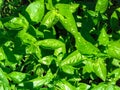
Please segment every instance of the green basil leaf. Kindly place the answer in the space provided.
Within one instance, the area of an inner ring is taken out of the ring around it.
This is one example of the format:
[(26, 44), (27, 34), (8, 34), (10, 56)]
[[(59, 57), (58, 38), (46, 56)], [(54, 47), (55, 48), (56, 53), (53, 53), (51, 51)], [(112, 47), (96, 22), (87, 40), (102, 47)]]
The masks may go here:
[(0, 0), (0, 10), (3, 4), (3, 0)]
[(119, 73), (120, 75), (120, 69), (118, 68), (114, 70), (110, 73), (108, 75), (110, 79), (110, 82), (114, 84), (116, 84), (116, 81), (120, 79)]
[(46, 75), (42, 77), (38, 77), (34, 79), (27, 81), (23, 83), (20, 83), (19, 86), (23, 86), (24, 88), (24, 86), (28, 88), (26, 89), (34, 89), (41, 86), (49, 84), (49, 83), (53, 78), (54, 77), (51, 71), (52, 70), (48, 70)]
[(120, 88), (120, 87), (116, 85), (115, 87), (114, 85), (114, 90), (119, 90)]
[[(5, 88), (1, 90), (9, 90), (9, 83), (7, 78), (5, 74), (1, 68), (0, 69), (0, 88)], [(1, 83), (2, 85), (4, 87), (1, 87)]]
[(102, 58), (98, 58), (94, 64), (93, 63), (94, 72), (96, 75), (104, 81), (106, 80), (107, 73), (107, 69), (105, 64), (103, 60), (105, 59)]
[(86, 90), (90, 89), (90, 85), (83, 83), (79, 83), (79, 85), (76, 90)]
[(96, 86), (91, 89), (92, 90), (107, 90), (105, 89), (107, 85), (106, 84), (102, 82), (103, 83), (100, 83)]
[(72, 86), (70, 83), (65, 80), (61, 80), (63, 81), (58, 81), (56, 84), (56, 86), (60, 87), (57, 89), (59, 90), (76, 90), (76, 87)]
[(15, 17), (13, 18), (9, 21), (5, 23), (4, 24), (5, 27), (10, 30), (21, 30), (25, 28), (28, 28), (28, 23), (24, 16), (23, 17), (20, 13), (19, 16), (20, 17)]
[(54, 9), (53, 2), (55, 1), (51, 0), (47, 0), (46, 7), (48, 10), (53, 10)]
[(54, 57), (52, 56), (46, 56), (39, 60), (40, 63), (46, 65), (50, 65), (51, 63), (54, 59)]
[(40, 46), (41, 47), (46, 49), (50, 49), (54, 50), (60, 48), (61, 47), (65, 47), (65, 44), (62, 42), (56, 39), (44, 39), (46, 40), (41, 40), (36, 42), (35, 44)]
[(115, 41), (111, 42), (108, 44), (107, 54), (111, 57), (118, 59), (120, 59), (120, 40)]
[(63, 60), (61, 62), (61, 66), (68, 65), (74, 65), (72, 66), (80, 64), (82, 61), (82, 60), (87, 59), (82, 55), (80, 54), (78, 50), (77, 50), (73, 52), (69, 55)]
[(64, 72), (68, 74), (74, 74), (74, 70), (75, 68), (73, 66), (69, 65), (66, 65), (62, 66), (63, 73)]
[(25, 44), (28, 43), (28, 44), (33, 43), (37, 41), (35, 37), (34, 37), (28, 33), (27, 33), (23, 30), (19, 32), (18, 33), (17, 37), (20, 38), (20, 39), (24, 45)]
[(96, 54), (100, 53), (99, 49), (96, 47), (91, 43), (84, 39), (80, 33), (77, 33), (75, 36), (76, 43), (76, 47), (81, 54), (89, 54), (98, 55)]
[(41, 20), (41, 25), (44, 25), (48, 28), (52, 27), (54, 25), (58, 22), (59, 19), (57, 15), (57, 11), (53, 10), (52, 10), (48, 12), (47, 12), (42, 21)]
[(113, 65), (117, 67), (120, 67), (120, 60), (115, 58), (114, 58), (112, 62), (112, 66)]
[(70, 4), (70, 9), (72, 13), (76, 12), (76, 10), (79, 6), (79, 4)]
[(116, 85), (108, 84), (105, 89), (106, 90), (115, 90), (115, 86)]
[(110, 20), (110, 25), (112, 29), (112, 30), (116, 31), (120, 29), (119, 22), (119, 18), (117, 14), (116, 9), (112, 14)]
[(56, 7), (57, 8), (59, 13), (58, 16), (62, 25), (63, 25), (65, 29), (73, 35), (77, 34), (75, 33), (78, 32), (76, 22), (75, 24), (75, 20), (70, 10), (70, 8), (68, 4), (57, 4)]
[(97, 11), (101, 13), (103, 13), (107, 10), (108, 6), (109, 0), (97, 0), (96, 6), (95, 7), (95, 11)]
[(37, 0), (28, 5), (27, 9), (26, 7), (26, 12), (29, 14), (30, 18), (33, 22), (39, 23), (43, 17), (44, 13), (44, 0)]
[(66, 53), (66, 48), (64, 47), (60, 47), (62, 48), (55, 49), (54, 52), (54, 56), (58, 57), (57, 58), (56, 63), (58, 66), (62, 63), (60, 62), (65, 55)]
[(17, 72), (13, 72), (9, 73), (9, 76), (14, 83), (19, 83), (23, 81), (26, 77), (26, 74), (25, 73)]
[(109, 41), (109, 37), (106, 30), (106, 26), (103, 26), (100, 33), (99, 38), (98, 36), (99, 45), (103, 45), (104, 46), (108, 45)]
[(26, 48), (26, 54), (31, 54), (35, 55), (38, 59), (41, 59), (42, 55), (41, 56), (41, 51), (39, 47), (39, 46), (32, 45), (28, 45)]
[(86, 65), (84, 66), (83, 67), (83, 74), (88, 73), (90, 73), (94, 71), (93, 66), (94, 62), (93, 64), (93, 60), (89, 59), (85, 60), (82, 62)]
[(11, 68), (15, 69), (16, 66), (15, 66), (18, 62), (15, 57), (14, 54), (8, 47), (4, 46), (3, 45), (3, 49), (5, 54), (5, 64), (6, 66), (10, 66)]
[(0, 22), (0, 29), (4, 29), (2, 28), (4, 27), (1, 20)]
[(0, 47), (0, 60), (4, 60), (5, 59), (5, 55), (4, 51), (2, 47)]

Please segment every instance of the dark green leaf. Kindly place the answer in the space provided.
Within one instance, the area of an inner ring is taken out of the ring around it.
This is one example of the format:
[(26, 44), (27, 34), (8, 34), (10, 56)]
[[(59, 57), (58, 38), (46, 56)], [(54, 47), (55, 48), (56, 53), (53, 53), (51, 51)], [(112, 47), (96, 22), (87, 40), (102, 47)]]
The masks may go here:
[(23, 83), (20, 83), (19, 86), (24, 86), (28, 88), (29, 89), (37, 88), (38, 87), (49, 84), (49, 83), (53, 78), (54, 77), (51, 72), (50, 70), (49, 70), (46, 75), (42, 77), (38, 77), (34, 79), (27, 81)]
[(4, 46), (3, 48), (5, 55), (5, 65), (7, 66), (11, 66), (9, 67), (15, 68), (15, 66), (18, 62), (15, 57), (13, 53), (8, 47)]
[(112, 14), (110, 19), (110, 23), (112, 30), (116, 31), (120, 29), (119, 23), (119, 19), (116, 11), (115, 10)]
[(3, 29), (3, 25), (1, 20), (0, 23), (0, 29)]

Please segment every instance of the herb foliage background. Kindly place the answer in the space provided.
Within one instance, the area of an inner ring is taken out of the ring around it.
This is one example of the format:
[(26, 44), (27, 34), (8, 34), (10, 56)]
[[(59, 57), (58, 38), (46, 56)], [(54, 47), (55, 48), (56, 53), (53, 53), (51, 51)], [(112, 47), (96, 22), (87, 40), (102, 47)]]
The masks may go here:
[(0, 90), (120, 90), (120, 20), (120, 0), (0, 0)]

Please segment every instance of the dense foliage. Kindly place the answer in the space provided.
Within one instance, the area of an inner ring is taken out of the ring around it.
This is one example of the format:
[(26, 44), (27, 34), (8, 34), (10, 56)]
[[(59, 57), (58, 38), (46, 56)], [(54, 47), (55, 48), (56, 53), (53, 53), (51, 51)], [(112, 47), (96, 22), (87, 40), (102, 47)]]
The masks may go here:
[(0, 90), (120, 90), (120, 29), (120, 0), (0, 0)]

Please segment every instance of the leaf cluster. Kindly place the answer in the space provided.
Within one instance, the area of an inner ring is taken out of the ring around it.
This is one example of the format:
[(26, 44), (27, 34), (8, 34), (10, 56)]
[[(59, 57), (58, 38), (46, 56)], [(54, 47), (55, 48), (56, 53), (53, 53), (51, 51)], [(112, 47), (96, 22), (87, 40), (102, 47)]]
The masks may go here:
[(0, 90), (120, 90), (120, 27), (119, 23), (120, 15), (120, 0), (58, 0), (0, 0)]

